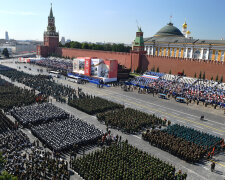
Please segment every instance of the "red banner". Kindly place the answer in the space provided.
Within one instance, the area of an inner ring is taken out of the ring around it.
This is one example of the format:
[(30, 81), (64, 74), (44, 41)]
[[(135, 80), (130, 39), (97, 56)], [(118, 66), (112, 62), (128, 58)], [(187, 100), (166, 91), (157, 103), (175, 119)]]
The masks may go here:
[(88, 76), (91, 76), (91, 58), (85, 58), (85, 65), (84, 70), (84, 74)]

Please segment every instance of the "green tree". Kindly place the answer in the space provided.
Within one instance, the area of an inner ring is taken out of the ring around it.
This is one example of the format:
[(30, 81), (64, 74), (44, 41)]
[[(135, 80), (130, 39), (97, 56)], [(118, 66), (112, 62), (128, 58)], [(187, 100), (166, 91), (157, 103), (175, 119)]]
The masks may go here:
[(219, 78), (217, 73), (216, 80), (218, 83), (218, 78)]
[(205, 71), (203, 74), (203, 78), (205, 81)]
[(184, 70), (183, 68), (182, 74), (184, 75)]
[(211, 80), (213, 80), (213, 76), (212, 75)]
[(223, 81), (223, 74), (220, 79), (221, 84)]
[(200, 70), (199, 79), (203, 78), (202, 77), (202, 72)]
[(112, 45), (110, 44), (105, 44), (104, 47), (104, 51), (112, 51)]
[(156, 72), (159, 72), (159, 67), (157, 67)]
[(153, 66), (151, 70), (153, 72), (155, 72), (155, 66)]
[(59, 42), (59, 47), (66, 47), (60, 43), (62, 42)]
[(173, 74), (172, 73), (170, 68), (169, 74)]
[(89, 47), (88, 43), (82, 43), (82, 44), (81, 48), (84, 49), (89, 49)]
[(9, 53), (7, 48), (4, 48), (2, 54), (7, 58), (9, 58)]
[(18, 178), (17, 177), (10, 174), (6, 171), (2, 171), (1, 175), (0, 176), (0, 180), (17, 180)]
[(121, 44), (115, 44), (117, 43), (112, 44), (112, 45), (108, 43), (107, 44), (103, 44), (87, 43), (80, 43), (76, 41), (72, 41), (67, 43), (63, 46), (62, 44), (59, 44), (60, 47), (73, 48), (84, 49), (101, 50), (106, 51), (123, 52), (130, 52), (131, 48), (130, 46), (124, 46), (126, 45), (119, 43)]
[(197, 76), (196, 72), (195, 71), (194, 78), (198, 77)]

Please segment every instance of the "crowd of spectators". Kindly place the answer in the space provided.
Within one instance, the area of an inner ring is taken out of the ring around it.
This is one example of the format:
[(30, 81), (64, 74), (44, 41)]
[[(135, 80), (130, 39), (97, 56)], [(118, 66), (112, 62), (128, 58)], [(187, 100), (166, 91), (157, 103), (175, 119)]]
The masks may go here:
[(47, 58), (36, 60), (37, 59), (33, 60), (31, 59), (30, 63), (33, 64), (34, 64), (45, 67), (55, 70), (59, 70), (68, 72), (72, 72), (73, 67), (72, 60), (70, 59), (58, 58), (52, 57), (48, 57), (50, 58)]
[(177, 97), (182, 97), (186, 99), (188, 103), (195, 102), (198, 104), (201, 102), (206, 106), (208, 105), (212, 105), (216, 108), (218, 105), (221, 109), (225, 107), (225, 89), (221, 88), (222, 86), (213, 85), (207, 80), (197, 80), (192, 83), (183, 81), (183, 82), (179, 81), (179, 79), (183, 77), (177, 77), (171, 80), (163, 79), (162, 73), (160, 74), (154, 72), (150, 73), (150, 72), (146, 74), (149, 74), (153, 75), (157, 78), (151, 78), (143, 76), (134, 78), (134, 79), (129, 82), (125, 83), (128, 85), (133, 85), (145, 89), (149, 92), (158, 93), (163, 93), (170, 96)]

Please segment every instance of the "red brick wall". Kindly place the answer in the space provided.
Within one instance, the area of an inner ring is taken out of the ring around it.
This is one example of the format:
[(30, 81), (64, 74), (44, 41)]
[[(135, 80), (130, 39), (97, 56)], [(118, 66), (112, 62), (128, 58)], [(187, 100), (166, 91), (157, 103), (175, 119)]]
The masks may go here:
[(200, 71), (205, 74), (207, 79), (211, 79), (213, 75), (214, 81), (218, 73), (219, 79), (222, 75), (225, 81), (225, 63), (217, 63), (210, 61), (205, 61), (207, 62), (197, 60), (183, 59), (168, 57), (164, 57), (144, 55), (140, 55), (137, 53), (129, 53), (111, 52), (107, 51), (89, 50), (80, 49), (62, 48), (57, 48), (56, 54), (61, 56), (73, 58), (78, 57), (95, 57), (105, 59), (113, 59), (118, 60), (118, 63), (128, 68), (132, 68), (132, 70), (136, 70), (138, 66), (143, 71), (149, 70), (153, 67), (159, 67), (159, 71), (167, 73), (171, 70), (172, 74), (176, 74), (183, 71), (187, 76), (194, 77), (195, 71), (198, 78)]
[(37, 52), (36, 50), (37, 54), (38, 55), (39, 55), (43, 57), (47, 57), (49, 54), (49, 48), (46, 46), (37, 46)]
[[(95, 57), (105, 59), (113, 59), (118, 60), (118, 63), (130, 69), (132, 64), (132, 68), (135, 69), (137, 68), (139, 59), (139, 55), (137, 54), (126, 53), (118, 52), (105, 51), (91, 50), (80, 49), (64, 48), (57, 48), (56, 54), (65, 57), (75, 58), (76, 57)], [(131, 63), (131, 56), (132, 58), (132, 62), (134, 63)]]
[(141, 62), (141, 68), (145, 70), (147, 70), (145, 69), (151, 70), (151, 68), (155, 66), (155, 70), (158, 66), (159, 67), (159, 71), (162, 72), (169, 73), (170, 69), (172, 73), (173, 74), (177, 74), (178, 72), (182, 72), (184, 69), (184, 72), (187, 76), (194, 77), (195, 71), (198, 77), (201, 70), (203, 76), (204, 71), (207, 79), (211, 79), (212, 75), (214, 79), (214, 81), (218, 73), (219, 79), (222, 75), (224, 80), (225, 78), (225, 63), (218, 63), (211, 61), (205, 61), (185, 59), (162, 57), (156, 56), (142, 55)]
[(57, 47), (58, 47), (59, 41), (59, 37), (57, 36), (50, 37), (52, 36), (49, 37), (47, 36), (45, 37), (43, 38), (45, 38), (44, 45), (49, 47), (49, 54), (51, 54), (55, 52)]

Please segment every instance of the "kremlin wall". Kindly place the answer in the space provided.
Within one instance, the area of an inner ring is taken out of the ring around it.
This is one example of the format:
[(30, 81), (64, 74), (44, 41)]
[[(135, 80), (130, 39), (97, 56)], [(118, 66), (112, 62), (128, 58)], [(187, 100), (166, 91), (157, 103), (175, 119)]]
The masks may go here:
[(59, 56), (74, 58), (77, 57), (96, 57), (104, 59), (114, 59), (118, 60), (118, 64), (123, 65), (127, 68), (132, 70), (136, 70), (138, 68), (143, 71), (149, 70), (153, 67), (159, 67), (160, 72), (169, 73), (171, 69), (172, 74), (176, 74), (183, 71), (187, 76), (194, 77), (195, 72), (198, 78), (200, 71), (206, 75), (206, 79), (211, 79), (212, 75), (215, 80), (218, 73), (219, 79), (222, 75), (225, 79), (225, 63), (213, 61), (208, 61), (192, 59), (182, 58), (169, 57), (157, 56), (148, 55), (136, 53), (127, 53), (113, 52), (93, 50), (76, 49), (68, 48), (57, 48), (56, 54)]
[[(223, 51), (223, 56), (225, 59), (225, 44), (221, 46), (224, 42), (220, 42), (220, 47), (224, 48), (224, 49), (220, 50), (216, 49), (212, 50), (208, 47), (204, 46), (206, 43), (200, 46), (199, 44), (194, 45), (195, 39), (189, 39), (181, 33), (179, 29), (174, 26), (170, 23), (159, 31), (154, 37), (147, 38), (143, 39), (143, 33), (140, 27), (136, 33), (136, 37), (132, 45), (132, 50), (130, 53), (126, 53), (103, 51), (96, 50), (64, 48), (58, 47), (58, 43), (59, 35), (56, 31), (55, 24), (55, 19), (52, 12), (52, 7), (48, 19), (48, 25), (47, 30), (44, 34), (44, 46), (37, 46), (37, 56), (47, 57), (53, 55), (53, 54), (58, 56), (74, 58), (79, 57), (95, 57), (100, 58), (104, 60), (109, 59), (113, 59), (118, 61), (118, 64), (123, 65), (128, 69), (132, 71), (139, 69), (139, 71), (144, 71), (148, 70), (150, 71), (152, 67), (159, 68), (159, 72), (168, 73), (171, 71), (172, 74), (176, 74), (183, 71), (187, 76), (194, 77), (195, 72), (198, 78), (200, 72), (205, 73), (206, 79), (211, 79), (212, 76), (215, 81), (216, 75), (220, 79), (222, 75), (225, 80), (225, 62), (220, 60), (215, 60), (215, 52), (218, 51), (220, 55), (218, 58), (221, 57), (221, 51)], [(174, 42), (172, 47), (167, 47), (160, 45), (162, 38), (165, 45), (165, 38), (169, 43), (166, 44), (172, 44), (171, 41)], [(183, 43), (183, 46), (179, 47), (176, 45), (181, 43), (174, 43), (179, 41), (191, 41), (188, 43)], [(206, 57), (204, 53), (206, 48), (208, 48), (207, 57), (206, 59), (202, 59)], [(161, 56), (162, 51), (168, 56)], [(201, 57), (201, 59), (195, 59), (192, 57)], [(213, 57), (213, 60), (209, 59), (209, 57)], [(150, 49), (151, 51), (151, 55), (149, 55)], [(214, 53), (210, 56), (210, 52)], [(195, 50), (200, 47), (202, 48), (197, 50)], [(184, 53), (185, 47), (186, 49)], [(197, 54), (198, 56), (194, 56)], [(170, 57), (175, 56), (177, 57)]]

